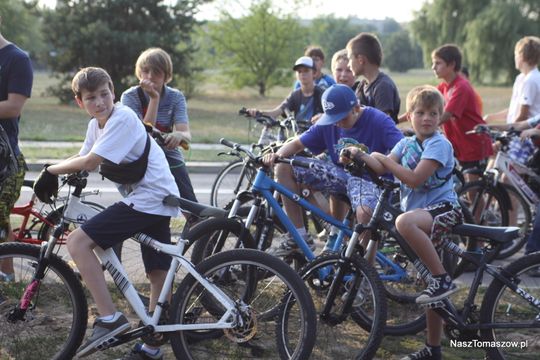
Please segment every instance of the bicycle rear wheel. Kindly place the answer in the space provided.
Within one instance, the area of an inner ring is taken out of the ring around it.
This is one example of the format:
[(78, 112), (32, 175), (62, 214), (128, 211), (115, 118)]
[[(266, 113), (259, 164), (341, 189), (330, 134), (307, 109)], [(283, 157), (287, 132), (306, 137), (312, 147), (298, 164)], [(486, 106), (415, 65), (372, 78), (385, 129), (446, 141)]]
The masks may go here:
[(81, 284), (67, 264), (55, 255), (51, 255), (48, 266), (36, 292), (26, 313), (19, 316), (14, 314), (27, 287), (32, 281), (39, 257), (40, 248), (32, 245), (16, 243), (5, 243), (0, 246), (0, 261), (13, 260), (15, 280), (10, 282), (0, 282), (0, 344), (1, 354), (11, 359), (39, 360), (44, 359), (71, 359), (82, 342), (87, 326), (87, 316), (88, 308), (84, 292)]
[[(348, 359), (352, 357), (359, 359), (370, 359), (374, 357), (383, 337), (383, 332), (385, 327), (387, 306), (383, 286), (376, 271), (361, 257), (343, 258), (338, 255), (320, 256), (310, 263), (301, 271), (301, 275), (309, 289), (316, 308), (319, 319), (316, 345), (312, 355), (312, 359)], [(322, 319), (321, 314), (327, 301), (327, 297), (334, 282), (337, 287), (330, 314), (327, 318)], [(344, 308), (348, 296), (354, 296), (351, 312), (347, 314)], [(349, 294), (356, 280), (360, 283), (356, 295)], [(358, 325), (357, 318), (361, 318), (365, 328)]]
[(197, 264), (206, 258), (218, 253), (228, 250), (242, 248), (249, 248), (253, 249), (256, 247), (255, 242), (247, 229), (243, 225), (243, 223), (235, 219), (225, 218), (210, 218), (199, 223), (192, 228), (184, 237), (194, 243), (191, 259), (193, 264)]
[(538, 327), (538, 319), (539, 309), (532, 303), (532, 295), (537, 301), (540, 297), (540, 278), (532, 276), (529, 272), (540, 268), (540, 253), (535, 253), (520, 258), (505, 267), (505, 271), (514, 279), (513, 283), (518, 285), (524, 294), (530, 295), (525, 299), (496, 278), (490, 284), (484, 296), (480, 312), (480, 323), (495, 323), (507, 325), (509, 328), (484, 329), (480, 331), (482, 341), (487, 341), (491, 344), (501, 344), (497, 347), (489, 346), (485, 348), (489, 359), (495, 360), (502, 359), (537, 359), (540, 342), (540, 327)]
[[(255, 250), (239, 249), (218, 254), (206, 259), (197, 266), (197, 271), (204, 277), (209, 280), (236, 303), (238, 313), (244, 322), (244, 326), (225, 330), (180, 331), (171, 334), (171, 344), (176, 358), (183, 359), (220, 358), (225, 359), (259, 359), (263, 358), (304, 359), (309, 358), (316, 336), (316, 318), (313, 303), (300, 277), (289, 267), (279, 259)], [(212, 294), (190, 275), (182, 281), (174, 295), (171, 306), (171, 323), (192, 324), (214, 323), (223, 316), (225, 310)], [(214, 336), (203, 336), (210, 333)]]

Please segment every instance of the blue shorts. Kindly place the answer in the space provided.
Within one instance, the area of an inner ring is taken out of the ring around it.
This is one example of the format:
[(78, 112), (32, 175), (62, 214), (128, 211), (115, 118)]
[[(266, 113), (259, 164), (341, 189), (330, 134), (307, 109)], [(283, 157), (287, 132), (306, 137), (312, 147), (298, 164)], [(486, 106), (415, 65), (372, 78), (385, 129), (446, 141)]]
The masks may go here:
[(361, 206), (366, 207), (372, 210), (375, 208), (380, 192), (379, 188), (373, 183), (362, 178), (354, 177), (344, 169), (331, 162), (317, 159), (300, 157), (294, 157), (305, 162), (310, 162), (314, 164), (312, 168), (308, 169), (303, 167), (293, 166), (293, 174), (297, 182), (307, 185), (313, 189), (333, 194), (340, 194), (348, 196), (353, 208), (356, 209)]
[[(104, 249), (109, 248), (127, 239), (140, 232), (148, 235), (161, 243), (171, 244), (170, 225), (170, 217), (145, 213), (137, 211), (122, 202), (118, 202), (107, 208), (83, 224), (81, 228), (97, 245)], [(142, 257), (146, 273), (156, 270), (168, 270), (171, 262), (171, 256), (159, 253), (147, 246), (141, 246)]]

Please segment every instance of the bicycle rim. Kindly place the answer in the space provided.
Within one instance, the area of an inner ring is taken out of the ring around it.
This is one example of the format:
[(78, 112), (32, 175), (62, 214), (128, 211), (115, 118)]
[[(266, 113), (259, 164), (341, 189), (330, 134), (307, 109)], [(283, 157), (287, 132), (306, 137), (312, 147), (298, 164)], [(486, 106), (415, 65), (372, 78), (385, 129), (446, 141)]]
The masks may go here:
[[(494, 280), (487, 289), (481, 308), (480, 318), (482, 323), (502, 323), (511, 326), (517, 326), (517, 324), (528, 324), (529, 328), (486, 329), (481, 331), (481, 340), (502, 345), (498, 347), (487, 347), (486, 350), (490, 359), (537, 359), (540, 345), (540, 329), (537, 322), (539, 310), (498, 280)], [(521, 258), (507, 266), (506, 270), (516, 278), (519, 283), (518, 287), (538, 299), (540, 298), (540, 277), (532, 276), (531, 272), (540, 267), (540, 253), (535, 253)]]
[(210, 200), (212, 206), (220, 207), (224, 207), (234, 199), (239, 191), (248, 189), (251, 185), (252, 180), (254, 179), (255, 171), (249, 164), (244, 164), (243, 160), (237, 160), (227, 165), (218, 175), (212, 186)]
[[(197, 266), (197, 270), (206, 278), (210, 280), (240, 306), (248, 306), (248, 310), (240, 312), (246, 326), (225, 330), (184, 331), (171, 334), (171, 344), (177, 358), (188, 359), (254, 359), (275, 358), (302, 359), (308, 358), (315, 339), (316, 321), (313, 305), (307, 291), (298, 275), (286, 265), (278, 259), (253, 250), (234, 250), (210, 257)], [(174, 323), (195, 323), (200, 324), (216, 322), (224, 313), (224, 309), (213, 296), (189, 275), (181, 284), (173, 299), (172, 306), (172, 319)]]
[[(301, 274), (311, 294), (319, 318), (316, 344), (311, 359), (349, 359), (354, 356), (359, 359), (369, 359), (373, 358), (381, 342), (386, 318), (386, 303), (382, 286), (377, 274), (363, 259), (359, 260), (342, 259), (337, 255), (330, 255), (315, 259), (302, 270)], [(328, 292), (340, 266), (348, 269), (345, 276), (345, 281), (338, 284), (337, 293), (331, 311), (331, 318), (327, 320), (321, 319), (321, 313), (325, 305)], [(353, 303), (351, 314), (341, 318), (348, 292), (354, 279), (360, 279), (360, 287)], [(367, 325), (366, 328), (359, 326), (354, 317), (361, 317)]]
[(0, 282), (0, 347), (2, 354), (14, 359), (67, 359), (73, 357), (85, 334), (87, 322), (87, 304), (82, 287), (70, 268), (58, 258), (54, 256), (50, 258), (50, 264), (40, 285), (37, 293), (32, 299), (31, 305), (22, 320), (10, 321), (7, 316), (18, 304), (26, 287), (32, 280), (39, 253), (39, 247), (23, 244), (2, 244), (0, 248), (0, 263), (11, 259), (13, 263), (15, 278), (13, 282)]

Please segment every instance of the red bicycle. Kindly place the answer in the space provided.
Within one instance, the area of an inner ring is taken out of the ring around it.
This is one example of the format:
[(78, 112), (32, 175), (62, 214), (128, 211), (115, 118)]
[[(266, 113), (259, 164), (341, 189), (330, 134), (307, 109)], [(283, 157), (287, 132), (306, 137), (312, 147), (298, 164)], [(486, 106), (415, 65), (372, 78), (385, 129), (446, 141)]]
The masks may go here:
[[(20, 242), (39, 245), (44, 241), (48, 240), (49, 236), (59, 222), (64, 211), (64, 204), (58, 207), (40, 203), (35, 194), (33, 193), (28, 203), (19, 206), (15, 206), (11, 211), (11, 215), (14, 215), (20, 218), (20, 224), (13, 229), (15, 241)], [(100, 211), (106, 208), (101, 205), (93, 202), (83, 201), (82, 202)], [(63, 244), (67, 235), (71, 231), (72, 226), (66, 228), (64, 233), (59, 242)], [(23, 186), (28, 187), (33, 189), (34, 180), (24, 180)], [(99, 190), (84, 192), (81, 197), (89, 195), (99, 195)], [(66, 199), (60, 196), (56, 202)]]

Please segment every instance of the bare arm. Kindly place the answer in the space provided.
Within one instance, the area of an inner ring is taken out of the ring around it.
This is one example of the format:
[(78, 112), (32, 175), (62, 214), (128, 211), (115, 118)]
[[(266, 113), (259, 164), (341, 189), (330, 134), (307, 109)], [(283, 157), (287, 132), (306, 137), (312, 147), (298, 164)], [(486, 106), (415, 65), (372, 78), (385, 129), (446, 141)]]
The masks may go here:
[(0, 101), (0, 119), (13, 118), (20, 116), (23, 107), (25, 103), (28, 98), (24, 95), (13, 93), (9, 93), (7, 100)]
[(517, 116), (514, 120), (515, 123), (523, 122), (529, 118), (529, 105), (521, 105), (519, 108), (519, 112)]
[(442, 115), (440, 119), (439, 125), (441, 125), (448, 121), (449, 121), (453, 118), (453, 114), (449, 112), (445, 111)]
[(155, 90), (152, 82), (144, 79), (140, 81), (140, 86), (143, 90), (149, 97), (148, 107), (146, 110), (146, 114), (144, 115), (143, 122), (146, 122), (155, 125), (157, 119), (157, 115), (160, 98), (159, 92)]
[(427, 159), (422, 159), (418, 164), (416, 168), (412, 170), (402, 166), (392, 158), (382, 154), (374, 153), (373, 157), (380, 161), (382, 165), (404, 184), (412, 188), (416, 188), (422, 184), (440, 167), (440, 163), (435, 160)]
[(489, 122), (498, 121), (502, 121), (506, 120), (508, 112), (508, 108), (503, 110), (496, 113), (486, 115), (484, 118), (485, 121), (489, 123)]
[(93, 171), (103, 161), (102, 157), (94, 153), (90, 153), (84, 156), (78, 156), (72, 157), (57, 164), (49, 166), (47, 169), (48, 172), (54, 175), (74, 173), (75, 172), (84, 170), (89, 171)]
[(263, 163), (268, 166), (273, 166), (275, 159), (280, 158), (288, 157), (301, 151), (306, 147), (302, 143), (298, 137), (297, 138), (289, 142), (279, 149), (276, 153), (272, 153), (268, 154), (263, 157)]

